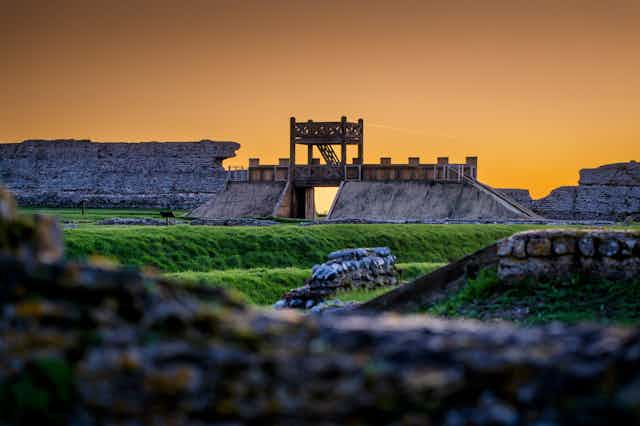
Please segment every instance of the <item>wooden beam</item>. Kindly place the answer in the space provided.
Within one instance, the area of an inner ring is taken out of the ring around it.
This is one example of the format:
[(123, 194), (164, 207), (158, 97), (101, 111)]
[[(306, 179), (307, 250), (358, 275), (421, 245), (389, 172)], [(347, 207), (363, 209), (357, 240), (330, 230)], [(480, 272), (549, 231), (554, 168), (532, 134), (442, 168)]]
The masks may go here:
[(295, 170), (295, 150), (296, 152), (295, 145), (295, 125), (296, 121), (295, 117), (290, 117), (290, 148), (289, 165), (289, 169), (288, 178), (289, 182), (293, 184), (294, 180)]
[(361, 117), (358, 121), (358, 124), (360, 128), (360, 139), (358, 143), (358, 152), (359, 164), (364, 164), (363, 153), (363, 149), (364, 129), (363, 120)]
[(346, 138), (345, 134), (346, 128), (347, 116), (342, 116), (341, 119), (341, 140), (342, 138), (341, 147), (341, 162), (344, 166), (347, 162)]

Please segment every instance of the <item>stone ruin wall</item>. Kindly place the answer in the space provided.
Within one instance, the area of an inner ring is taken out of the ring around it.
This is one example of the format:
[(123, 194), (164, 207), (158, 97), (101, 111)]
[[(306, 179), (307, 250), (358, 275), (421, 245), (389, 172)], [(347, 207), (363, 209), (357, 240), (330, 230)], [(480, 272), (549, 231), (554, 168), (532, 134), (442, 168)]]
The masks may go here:
[(282, 299), (274, 305), (278, 308), (303, 308), (310, 309), (341, 291), (345, 291), (357, 289), (374, 289), (399, 284), (399, 273), (395, 266), (396, 258), (388, 247), (375, 247), (371, 248), (354, 248), (338, 250), (329, 254), (327, 262), (312, 266), (311, 277), (305, 282), (304, 286), (287, 291)]
[(532, 208), (532, 199), (529, 190), (523, 189), (501, 188), (498, 191), (524, 207), (528, 208)]
[(600, 220), (623, 221), (629, 216), (640, 215), (640, 163), (633, 161), (627, 163), (610, 164), (591, 169), (581, 169), (579, 186), (564, 186), (554, 189), (548, 196), (533, 201), (527, 190), (519, 189), (500, 189), (501, 192), (548, 219), (575, 220)]
[(640, 275), (640, 231), (571, 230), (546, 230), (521, 232), (501, 241), (498, 246), (498, 275), (501, 280), (516, 282), (531, 278), (538, 280), (559, 279), (569, 279), (576, 276), (617, 281), (637, 279)]
[(222, 188), (226, 180), (226, 175), (222, 165), (222, 160), (234, 156), (239, 144), (232, 142), (217, 142), (205, 140), (197, 142), (98, 143), (87, 140), (31, 140), (20, 143), (0, 144), (0, 183), (12, 190), (21, 206), (78, 207), (85, 200), (87, 207), (112, 207), (127, 208), (134, 207), (188, 209), (202, 204)]

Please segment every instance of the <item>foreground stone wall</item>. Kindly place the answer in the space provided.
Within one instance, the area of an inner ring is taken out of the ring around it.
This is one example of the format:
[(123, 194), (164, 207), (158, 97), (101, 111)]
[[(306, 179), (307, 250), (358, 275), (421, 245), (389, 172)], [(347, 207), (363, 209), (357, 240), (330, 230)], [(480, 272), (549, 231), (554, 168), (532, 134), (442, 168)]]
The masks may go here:
[[(29, 265), (33, 265), (37, 263), (47, 263), (59, 261), (63, 258), (64, 252), (62, 229), (53, 217), (37, 215), (17, 217), (15, 198), (5, 189), (0, 186), (0, 255), (11, 256)], [(0, 274), (0, 288), (3, 284), (3, 276)]]
[[(291, 311), (274, 312), (251, 309), (221, 290), (175, 283), (127, 269), (106, 269), (52, 259), (47, 264), (16, 257), (14, 241), (40, 241), (35, 226), (2, 212), (0, 227), (12, 236), (0, 243), (0, 424), (132, 424), (257, 424), (524, 425), (639, 424), (640, 414), (640, 331), (636, 328), (609, 328), (592, 325), (518, 328), (512, 325), (435, 319), (422, 316), (303, 316)], [(0, 212), (11, 211), (10, 202), (0, 201)]]
[(121, 207), (192, 208), (205, 202), (223, 187), (226, 177), (222, 164), (224, 159), (234, 156), (239, 144), (232, 142), (215, 142), (211, 141), (189, 142), (99, 143), (84, 140), (57, 140), (51, 141), (31, 140), (15, 144), (0, 144), (0, 182), (9, 188), (17, 197), (19, 203), (24, 206), (77, 207), (85, 200), (88, 207)]
[(540, 279), (558, 279), (569, 278), (574, 275), (611, 280), (631, 280), (640, 278), (640, 231), (565, 230), (545, 230), (518, 233), (500, 242), (498, 248), (498, 275), (502, 280), (519, 281), (529, 278)]
[(215, 424), (437, 424), (450, 425), (585, 424), (586, 419), (596, 424), (611, 420), (635, 425), (640, 419), (637, 408), (640, 385), (640, 333), (635, 329), (554, 326), (519, 329), (514, 326), (384, 315), (376, 317), (353, 316), (312, 318), (288, 313), (271, 313), (249, 309), (219, 290), (178, 285), (125, 270), (105, 270), (85, 265), (61, 263), (31, 267), (15, 258), (0, 257), (0, 273), (3, 277), (0, 317), (0, 421), (10, 424)]

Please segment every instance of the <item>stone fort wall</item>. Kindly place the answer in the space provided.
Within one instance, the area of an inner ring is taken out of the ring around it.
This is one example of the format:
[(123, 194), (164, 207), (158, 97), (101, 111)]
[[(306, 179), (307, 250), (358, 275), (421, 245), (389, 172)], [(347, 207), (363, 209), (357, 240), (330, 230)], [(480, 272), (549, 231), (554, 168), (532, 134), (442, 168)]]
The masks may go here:
[(239, 144), (232, 142), (217, 142), (206, 140), (195, 142), (96, 143), (89, 140), (30, 140), (20, 143), (0, 144), (0, 182), (13, 191), (21, 206), (76, 207), (86, 200), (86, 207), (138, 207), (188, 209), (202, 204), (222, 188), (226, 180), (226, 174), (222, 165), (222, 160), (234, 156)]
[(545, 218), (569, 220), (604, 220), (621, 221), (628, 217), (640, 214), (640, 163), (632, 162), (610, 164), (590, 169), (581, 169), (579, 186), (565, 186), (554, 189), (548, 196), (536, 200), (532, 200), (527, 190), (505, 189), (499, 189), (505, 194), (512, 197), (521, 204), (530, 208)]

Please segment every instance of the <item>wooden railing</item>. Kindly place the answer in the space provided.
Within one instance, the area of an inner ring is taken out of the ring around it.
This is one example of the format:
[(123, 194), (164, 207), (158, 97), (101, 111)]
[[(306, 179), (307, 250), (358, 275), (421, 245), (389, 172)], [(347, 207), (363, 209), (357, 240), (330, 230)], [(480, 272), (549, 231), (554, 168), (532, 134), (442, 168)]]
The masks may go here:
[(249, 182), (285, 181), (289, 180), (288, 179), (288, 172), (289, 168), (288, 166), (270, 165), (259, 165), (261, 166), (249, 167)]
[(298, 139), (323, 141), (324, 140), (334, 140), (343, 139), (347, 142), (357, 141), (362, 138), (363, 128), (359, 123), (349, 122), (296, 122), (294, 126), (294, 137)]
[(343, 180), (344, 175), (344, 171), (341, 166), (323, 165), (297, 165), (295, 168), (295, 172), (294, 177), (296, 181), (303, 180), (307, 181), (338, 180)]
[[(323, 164), (321, 165), (295, 165), (294, 178), (297, 184), (306, 185), (334, 185), (344, 180), (353, 181), (421, 181), (444, 182), (455, 182), (462, 183), (465, 178), (475, 180), (477, 175), (476, 167), (468, 164), (418, 164), (414, 165), (402, 164), (367, 164), (361, 165), (353, 164), (337, 166)], [(248, 180), (252, 182), (279, 181), (288, 181), (289, 166), (267, 165), (249, 167)]]
[(474, 166), (463, 164), (446, 164), (442, 165), (434, 164), (419, 164), (415, 165), (399, 164), (366, 164), (362, 166), (361, 180), (366, 181), (421, 181), (452, 182), (462, 182), (464, 176), (476, 180), (476, 171)]

